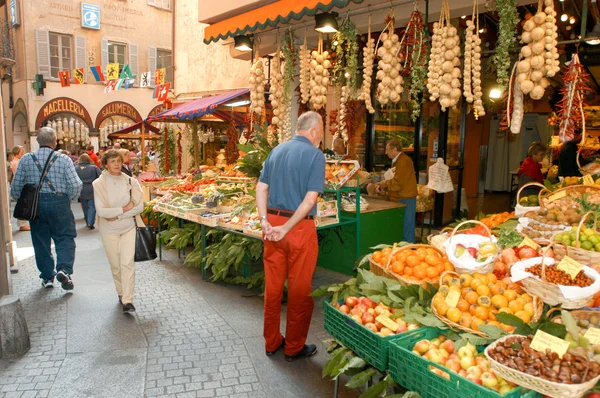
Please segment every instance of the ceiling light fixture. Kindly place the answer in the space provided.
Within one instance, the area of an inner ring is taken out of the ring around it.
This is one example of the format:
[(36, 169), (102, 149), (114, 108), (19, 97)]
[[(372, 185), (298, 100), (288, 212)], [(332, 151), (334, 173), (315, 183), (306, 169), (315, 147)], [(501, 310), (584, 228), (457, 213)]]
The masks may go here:
[(569, 16), (565, 13), (563, 14), (562, 14), (560, 18), (562, 22), (563, 22), (567, 21), (568, 17)]
[(492, 88), (489, 93), (489, 98), (492, 99), (497, 99), (501, 98), (503, 93), (502, 90), (501, 90), (497, 88)]
[(336, 17), (337, 17), (337, 13), (322, 13), (315, 15), (315, 30), (321, 33), (334, 33), (338, 31), (338, 25)]
[(225, 104), (225, 106), (234, 107), (236, 107), (248, 105), (252, 102), (249, 100), (240, 100), (238, 101), (237, 101)]
[(249, 36), (244, 35), (234, 36), (234, 47), (235, 49), (240, 51), (247, 52), (252, 51), (253, 44), (252, 41)]
[(585, 42), (590, 45), (596, 45), (600, 44), (600, 23), (599, 23), (594, 26), (593, 30), (586, 35), (586, 38)]
[(461, 16), (461, 19), (466, 19), (466, 15), (462, 15), (464, 16)]

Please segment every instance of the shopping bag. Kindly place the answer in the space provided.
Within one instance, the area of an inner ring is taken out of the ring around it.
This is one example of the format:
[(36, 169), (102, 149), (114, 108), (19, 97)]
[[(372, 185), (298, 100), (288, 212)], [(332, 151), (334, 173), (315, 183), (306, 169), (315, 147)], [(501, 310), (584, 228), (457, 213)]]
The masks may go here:
[(151, 226), (145, 226), (139, 215), (136, 218), (136, 231), (135, 252), (134, 261), (136, 262), (149, 261), (157, 258), (156, 247), (156, 229)]

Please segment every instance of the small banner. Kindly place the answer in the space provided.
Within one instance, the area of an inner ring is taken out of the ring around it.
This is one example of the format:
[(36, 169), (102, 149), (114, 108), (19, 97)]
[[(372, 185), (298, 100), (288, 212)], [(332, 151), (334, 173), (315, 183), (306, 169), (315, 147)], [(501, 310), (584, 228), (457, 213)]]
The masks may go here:
[(157, 97), (159, 90), (160, 86), (155, 86), (153, 92), (152, 98), (157, 98)]
[(122, 88), (124, 89), (128, 89), (133, 87), (135, 83), (135, 79), (125, 79), (124, 83)]
[(104, 74), (103, 74), (101, 66), (91, 66), (90, 69), (97, 83), (98, 82), (104, 82), (105, 80)]
[(84, 68), (73, 69), (74, 79), (74, 83), (77, 84), (83, 84), (84, 82)]
[(117, 63), (107, 64), (107, 79), (109, 80), (118, 79), (119, 77), (119, 64)]
[(166, 69), (164, 68), (160, 68), (162, 69), (156, 69), (155, 74), (155, 85), (163, 84), (165, 83), (165, 79)]
[(59, 76), (61, 84), (61, 87), (69, 87), (70, 85), (70, 79), (69, 72), (68, 70), (66, 71), (59, 71)]
[(116, 82), (114, 89), (115, 91), (121, 89), (122, 86), (125, 80), (126, 79), (117, 79)]
[(162, 84), (160, 87), (159, 92), (157, 97), (158, 101), (163, 102), (168, 98), (169, 91), (170, 87), (170, 83), (165, 83), (167, 84)]
[(148, 87), (150, 84), (151, 72), (145, 72), (141, 74), (140, 83), (140, 87)]
[(108, 93), (112, 91), (115, 91), (116, 83), (117, 85), (118, 80), (108, 80), (106, 83), (105, 89), (105, 93)]
[(120, 78), (123, 79), (129, 78), (130, 79), (134, 78), (134, 76), (131, 71), (130, 67), (127, 63), (123, 68), (122, 72), (121, 70)]

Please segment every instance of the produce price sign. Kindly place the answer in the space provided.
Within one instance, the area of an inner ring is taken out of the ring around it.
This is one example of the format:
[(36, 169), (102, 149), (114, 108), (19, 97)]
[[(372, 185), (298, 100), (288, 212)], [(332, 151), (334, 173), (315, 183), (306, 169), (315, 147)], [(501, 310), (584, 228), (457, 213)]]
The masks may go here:
[(596, 328), (589, 328), (584, 335), (584, 336), (591, 344), (596, 345), (600, 344), (600, 329)]
[(595, 185), (595, 183), (593, 177), (589, 174), (583, 176), (583, 184), (586, 185)]
[(583, 265), (575, 260), (567, 256), (566, 256), (558, 263), (557, 268), (565, 272), (570, 276), (572, 280), (576, 278), (577, 274), (583, 269)]
[(548, 201), (551, 202), (555, 201), (564, 197), (566, 197), (567, 192), (565, 191), (560, 191), (548, 197)]
[(380, 323), (387, 328), (393, 331), (397, 331), (398, 327), (397, 323), (392, 320), (388, 317), (383, 315), (379, 315), (375, 320)]
[(522, 242), (519, 246), (520, 247), (524, 246), (528, 246), (536, 250), (540, 249), (540, 245), (539, 245), (530, 238), (526, 236)]
[(454, 309), (457, 305), (461, 297), (460, 293), (454, 290), (450, 290), (445, 300), (449, 307)]
[(564, 340), (549, 334), (540, 330), (538, 330), (534, 336), (533, 340), (531, 342), (530, 347), (541, 353), (545, 353), (547, 348), (551, 350), (551, 351), (556, 352), (561, 359), (570, 347), (570, 343)]

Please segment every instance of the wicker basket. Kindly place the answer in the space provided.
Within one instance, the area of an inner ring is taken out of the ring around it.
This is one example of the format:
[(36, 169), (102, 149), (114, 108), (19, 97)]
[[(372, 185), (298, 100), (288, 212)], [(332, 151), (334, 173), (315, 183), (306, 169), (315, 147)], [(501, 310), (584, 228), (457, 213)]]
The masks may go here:
[(453, 228), (449, 227), (444, 227), (440, 232), (436, 234), (432, 234), (427, 237), (428, 244), (439, 250), (443, 252), (445, 252), (444, 242), (448, 239), (448, 235), (444, 234), (447, 232), (451, 232)]
[[(483, 337), (488, 338), (488, 335), (483, 332), (474, 330), (470, 328), (454, 322), (450, 320), (444, 316), (440, 315), (435, 307), (432, 302), (431, 308), (434, 315), (444, 323), (452, 328), (461, 330), (470, 333)], [(533, 300), (534, 314), (531, 320), (536, 321), (540, 319), (543, 313), (543, 309), (544, 303), (536, 297), (534, 295)], [(458, 277), (460, 275), (452, 271), (446, 271), (440, 276), (439, 283), (441, 287), (443, 279), (446, 275), (452, 275)]]
[[(597, 231), (597, 220), (596, 215), (592, 210), (583, 216), (576, 230), (576, 243), (577, 247), (568, 247), (568, 256), (584, 265), (592, 266), (596, 265), (600, 265), (600, 252), (590, 251), (579, 247), (580, 243), (579, 240), (581, 229), (589, 215), (594, 215), (594, 224), (593, 229)], [(567, 254), (567, 247), (561, 245), (554, 248), (555, 259), (559, 261)]]
[(536, 186), (542, 188), (538, 194), (538, 202), (541, 202), (540, 194), (546, 190), (545, 186), (537, 182), (532, 182), (523, 185), (518, 191), (516, 195), (515, 216), (521, 216), (528, 212), (528, 211), (532, 211), (539, 210), (540, 206), (523, 206), (519, 204), (521, 198), (521, 194), (524, 189), (530, 187)]
[[(551, 306), (561, 305), (565, 309), (578, 309), (588, 306), (593, 299), (594, 294), (582, 298), (574, 299), (565, 298), (557, 284), (547, 282), (545, 279), (545, 274), (546, 266), (544, 263), (544, 256), (542, 256), (542, 277), (538, 278), (533, 276), (521, 280), (523, 288), (526, 292), (532, 296), (537, 297), (545, 303)], [(546, 250), (560, 244), (552, 243), (545, 248), (544, 253), (545, 255)], [(560, 245), (565, 245), (561, 243)]]
[(418, 285), (426, 289), (428, 284), (438, 287), (439, 282), (438, 280), (422, 280), (410, 279), (397, 274), (390, 269), (391, 257), (401, 251), (422, 248), (432, 248), (438, 252), (444, 258), (446, 253), (432, 246), (423, 244), (414, 244), (398, 247), (394, 244), (389, 258), (387, 264), (383, 266), (373, 261), (371, 255), (368, 256), (370, 267), (370, 271), (376, 275), (398, 280), (399, 281), (406, 285)]
[(553, 397), (568, 398), (577, 398), (581, 397), (589, 390), (593, 388), (600, 379), (600, 375), (584, 383), (578, 384), (565, 384), (548, 381), (505, 366), (496, 361), (489, 355), (489, 351), (494, 348), (499, 343), (513, 336), (505, 336), (487, 347), (484, 352), (486, 357), (490, 362), (492, 368), (497, 376), (528, 389), (534, 390), (542, 394)]
[[(497, 256), (492, 257), (480, 266), (476, 268), (463, 268), (458, 264), (453, 262), (456, 272), (460, 274), (463, 273), (470, 273), (470, 274), (478, 272), (484, 274), (493, 272), (495, 259)], [(451, 244), (451, 240), (461, 226), (468, 224), (478, 224), (484, 227), (488, 234), (491, 242), (492, 240), (492, 234), (489, 228), (484, 224), (479, 221), (475, 220), (467, 220), (457, 225), (452, 231), (448, 238), (448, 248)]]
[[(600, 310), (574, 310), (568, 312), (577, 320), (582, 319), (589, 320), (589, 317), (593, 315), (600, 317)], [(552, 322), (557, 323), (562, 323), (562, 316), (558, 315), (551, 318)], [(550, 318), (553, 314), (553, 313), (557, 312), (561, 310), (560, 308), (553, 308), (548, 311), (547, 316)]]

